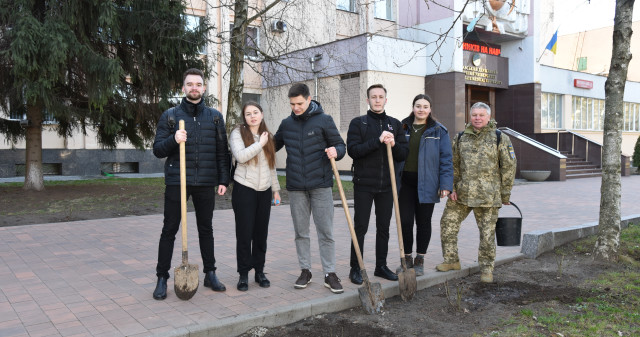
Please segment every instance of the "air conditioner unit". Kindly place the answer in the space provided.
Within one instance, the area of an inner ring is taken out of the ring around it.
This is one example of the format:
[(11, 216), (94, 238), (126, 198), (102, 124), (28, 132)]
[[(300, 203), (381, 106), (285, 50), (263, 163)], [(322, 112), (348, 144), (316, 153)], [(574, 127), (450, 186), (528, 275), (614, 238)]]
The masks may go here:
[(272, 32), (277, 32), (281, 33), (286, 31), (287, 29), (287, 25), (284, 21), (278, 20), (276, 20), (272, 22), (271, 29)]

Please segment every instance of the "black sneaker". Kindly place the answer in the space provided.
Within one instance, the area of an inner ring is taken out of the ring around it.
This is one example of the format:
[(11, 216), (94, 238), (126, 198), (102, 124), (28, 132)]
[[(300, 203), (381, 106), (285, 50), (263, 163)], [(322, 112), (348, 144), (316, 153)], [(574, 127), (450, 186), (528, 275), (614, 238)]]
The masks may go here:
[(247, 291), (248, 289), (248, 275), (240, 275), (239, 280), (237, 284), (237, 289), (240, 291)]
[(270, 287), (270, 282), (267, 278), (263, 272), (255, 272), (255, 282), (259, 283), (259, 286), (263, 288), (267, 288)]
[(395, 281), (398, 280), (398, 276), (394, 273), (385, 265), (384, 266), (380, 266), (375, 268), (374, 275), (376, 276), (384, 278), (391, 281)]
[(335, 273), (329, 273), (325, 275), (324, 284), (324, 286), (328, 288), (334, 293), (343, 293), (344, 290), (340, 283), (341, 281), (337, 276)]
[(294, 285), (295, 289), (305, 289), (310, 282), (311, 284), (312, 276), (311, 272), (307, 269), (302, 269), (301, 275), (299, 277), (296, 281)]
[(354, 284), (359, 285), (360, 285), (364, 282), (363, 281), (360, 268), (358, 267), (353, 267), (355, 268), (351, 268), (349, 276), (350, 281)]

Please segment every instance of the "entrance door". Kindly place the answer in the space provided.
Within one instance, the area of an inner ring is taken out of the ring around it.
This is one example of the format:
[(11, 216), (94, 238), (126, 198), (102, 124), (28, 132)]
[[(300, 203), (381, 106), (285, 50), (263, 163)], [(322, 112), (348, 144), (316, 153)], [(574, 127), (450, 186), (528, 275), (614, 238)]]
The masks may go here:
[(471, 85), (466, 85), (466, 106), (465, 123), (469, 122), (470, 107), (474, 104), (478, 102), (482, 102), (489, 105), (491, 108), (492, 119), (496, 119), (495, 102), (495, 89), (493, 88), (483, 87)]

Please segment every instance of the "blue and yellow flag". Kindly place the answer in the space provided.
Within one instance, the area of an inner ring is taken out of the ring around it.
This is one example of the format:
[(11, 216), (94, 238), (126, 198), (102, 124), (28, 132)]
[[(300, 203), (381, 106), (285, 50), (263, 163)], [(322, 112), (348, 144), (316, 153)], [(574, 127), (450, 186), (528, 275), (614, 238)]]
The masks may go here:
[(551, 51), (555, 54), (556, 54), (557, 42), (557, 36), (558, 30), (556, 30), (556, 31), (547, 45), (545, 49), (547, 49)]

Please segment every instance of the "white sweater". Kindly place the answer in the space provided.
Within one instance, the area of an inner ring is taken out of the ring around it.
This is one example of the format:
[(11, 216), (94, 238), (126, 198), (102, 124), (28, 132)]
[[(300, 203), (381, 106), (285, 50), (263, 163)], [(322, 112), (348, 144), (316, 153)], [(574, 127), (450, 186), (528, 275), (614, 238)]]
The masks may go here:
[[(246, 148), (238, 127), (231, 131), (229, 142), (232, 154), (236, 161), (237, 165), (234, 176), (235, 182), (258, 191), (264, 191), (271, 187), (272, 192), (279, 191), (280, 187), (275, 169), (270, 169), (261, 144), (260, 144), (258, 135), (254, 135), (255, 142)], [(258, 157), (258, 164), (250, 160), (257, 155)]]

